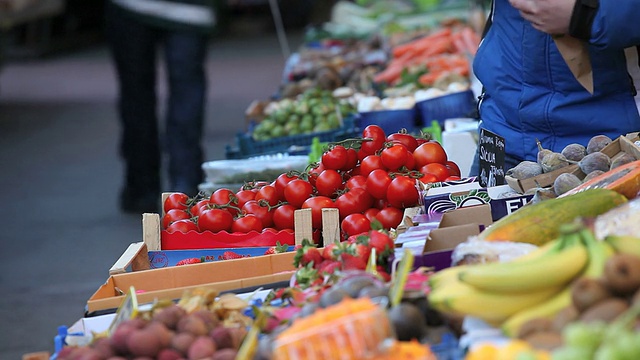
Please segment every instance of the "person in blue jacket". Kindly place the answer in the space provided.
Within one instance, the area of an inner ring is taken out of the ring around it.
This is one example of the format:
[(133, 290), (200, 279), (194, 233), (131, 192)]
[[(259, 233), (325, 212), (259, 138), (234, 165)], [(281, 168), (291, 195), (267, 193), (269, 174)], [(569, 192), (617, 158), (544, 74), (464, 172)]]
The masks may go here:
[[(585, 145), (592, 136), (602, 134), (615, 138), (623, 134), (640, 130), (640, 117), (634, 101), (635, 90), (627, 70), (624, 48), (640, 43), (640, 29), (637, 25), (637, 12), (632, 7), (640, 8), (640, 3), (600, 0), (600, 6), (590, 7), (596, 0), (559, 0), (510, 0), (532, 6), (521, 11), (510, 4), (509, 0), (494, 0), (486, 32), (473, 63), (474, 73), (485, 88), (479, 100), (480, 128), (488, 130), (505, 138), (505, 171), (525, 160), (535, 161), (538, 150), (536, 140), (540, 141), (543, 147), (558, 152), (571, 142)], [(543, 30), (555, 35), (568, 34), (588, 41), (588, 50), (593, 71), (593, 94), (586, 90), (574, 77), (555, 44), (552, 36)], [(564, 14), (564, 20), (533, 18), (531, 9), (539, 5), (554, 9), (545, 12), (538, 11), (538, 15), (551, 13), (558, 17)], [(478, 175), (478, 161), (476, 156), (470, 175)], [(574, 1), (569, 5), (563, 3)]]
[[(119, 86), (118, 107), (121, 127), (120, 154), (124, 161), (124, 183), (120, 196), (120, 209), (129, 213), (158, 212), (163, 181), (164, 153), (168, 161), (168, 191), (182, 192), (194, 197), (203, 178), (202, 164), (203, 160), (202, 142), (207, 81), (205, 63), (210, 35), (215, 29), (217, 18), (215, 0), (107, 0), (106, 5), (106, 35), (114, 62)], [(157, 97), (158, 51), (163, 53), (168, 87), (167, 106), (159, 107)], [(164, 109), (163, 126), (158, 123), (160, 109)]]

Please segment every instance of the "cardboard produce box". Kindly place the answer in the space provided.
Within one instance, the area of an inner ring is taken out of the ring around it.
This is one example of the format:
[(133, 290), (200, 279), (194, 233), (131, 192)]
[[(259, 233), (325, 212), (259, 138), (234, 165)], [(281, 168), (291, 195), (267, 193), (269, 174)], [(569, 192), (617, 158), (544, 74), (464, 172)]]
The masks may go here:
[[(546, 173), (533, 177), (519, 180), (509, 176), (505, 176), (505, 180), (510, 187), (523, 195), (527, 190), (539, 187), (547, 187), (552, 186), (555, 180), (560, 174), (570, 172), (582, 179), (586, 176), (575, 163), (574, 164), (558, 169), (552, 172)], [(609, 156), (612, 160), (619, 156), (625, 151), (640, 160), (640, 148), (633, 142), (640, 140), (638, 133), (633, 133), (618, 137), (600, 151)]]
[(132, 286), (139, 292), (137, 296), (140, 303), (152, 302), (157, 299), (179, 299), (185, 291), (201, 287), (212, 288), (219, 292), (289, 280), (295, 269), (293, 265), (294, 252), (278, 254), (247, 258), (172, 267), (112, 275), (108, 279), (87, 301), (87, 309), (89, 313), (100, 310), (116, 309), (125, 298), (125, 292)]

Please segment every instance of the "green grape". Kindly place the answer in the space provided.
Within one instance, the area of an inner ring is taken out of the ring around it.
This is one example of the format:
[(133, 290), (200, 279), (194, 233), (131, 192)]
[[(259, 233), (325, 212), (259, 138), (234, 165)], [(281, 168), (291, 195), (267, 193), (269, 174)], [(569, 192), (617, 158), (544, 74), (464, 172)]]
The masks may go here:
[(566, 325), (563, 331), (563, 336), (565, 343), (570, 346), (587, 348), (593, 351), (599, 347), (603, 337), (607, 325), (603, 323), (592, 323), (588, 324), (577, 322)]
[(622, 333), (617, 337), (615, 339), (611, 339), (610, 346), (614, 348), (616, 352), (622, 359), (626, 359), (633, 360), (640, 359), (640, 339), (638, 334), (632, 333), (627, 331), (626, 333)]
[(627, 358), (622, 354), (620, 353), (618, 349), (610, 344), (605, 344), (597, 349), (594, 355), (593, 360), (623, 360)]
[(593, 358), (593, 350), (590, 348), (571, 346), (565, 346), (554, 350), (551, 355), (551, 360), (587, 360)]

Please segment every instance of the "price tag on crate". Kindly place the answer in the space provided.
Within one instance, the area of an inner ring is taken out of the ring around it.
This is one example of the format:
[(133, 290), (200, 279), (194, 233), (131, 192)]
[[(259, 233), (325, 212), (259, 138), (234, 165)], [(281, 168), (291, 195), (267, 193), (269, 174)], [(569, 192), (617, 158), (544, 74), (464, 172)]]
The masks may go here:
[(139, 309), (138, 304), (135, 288), (131, 286), (124, 300), (117, 310), (116, 315), (113, 320), (108, 329), (108, 335), (110, 336), (120, 324), (126, 320), (133, 319), (137, 317)]

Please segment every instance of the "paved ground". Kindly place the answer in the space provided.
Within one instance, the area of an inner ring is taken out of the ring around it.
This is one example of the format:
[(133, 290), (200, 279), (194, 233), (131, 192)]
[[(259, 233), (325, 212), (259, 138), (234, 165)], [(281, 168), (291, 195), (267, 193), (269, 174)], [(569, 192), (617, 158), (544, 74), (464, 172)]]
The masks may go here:
[[(23, 353), (54, 349), (52, 340), (58, 325), (70, 325), (83, 316), (85, 302), (108, 277), (108, 270), (130, 243), (141, 240), (141, 216), (121, 214), (117, 208), (117, 196), (121, 182), (122, 169), (116, 152), (118, 131), (115, 110), (115, 87), (114, 74), (106, 49), (101, 44), (72, 53), (45, 59), (6, 64), (0, 75), (0, 219), (4, 219), (0, 231), (0, 359), (19, 359)], [(251, 101), (268, 97), (277, 91), (285, 61), (273, 30), (257, 30), (212, 40), (207, 68), (210, 76), (210, 92), (208, 97), (206, 141), (207, 160), (224, 159), (224, 145), (232, 143), (234, 134), (244, 128), (244, 111)], [(288, 33), (290, 45), (294, 50), (300, 35)]]

